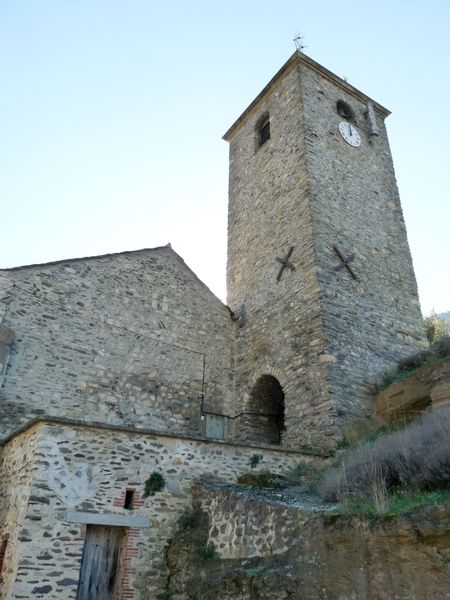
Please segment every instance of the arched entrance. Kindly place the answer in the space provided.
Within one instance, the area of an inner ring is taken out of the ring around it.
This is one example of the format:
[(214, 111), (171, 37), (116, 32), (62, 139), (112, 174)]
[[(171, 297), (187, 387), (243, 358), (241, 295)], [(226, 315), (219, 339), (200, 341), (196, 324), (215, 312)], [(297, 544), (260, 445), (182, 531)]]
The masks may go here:
[(285, 429), (284, 416), (285, 418), (284, 395), (282, 387), (277, 379), (271, 375), (266, 374), (259, 377), (252, 389), (249, 400), (247, 417), (247, 435), (251, 441), (269, 444), (281, 444), (281, 434)]

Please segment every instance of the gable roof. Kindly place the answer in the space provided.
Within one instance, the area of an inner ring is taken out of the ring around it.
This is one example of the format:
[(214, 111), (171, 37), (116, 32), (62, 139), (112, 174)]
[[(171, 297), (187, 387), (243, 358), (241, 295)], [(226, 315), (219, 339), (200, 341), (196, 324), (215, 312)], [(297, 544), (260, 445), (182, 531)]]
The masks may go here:
[(130, 250), (91, 256), (63, 259), (41, 263), (36, 263), (7, 268), (0, 269), (0, 273), (20, 272), (28, 269), (49, 267), (58, 265), (62, 265), (80, 262), (85, 262), (93, 260), (121, 257), (122, 256), (130, 256), (145, 253), (149, 253), (165, 251), (169, 253), (186, 272), (195, 281), (208, 293), (224, 307), (227, 307), (196, 274), (187, 264), (184, 260), (172, 247), (169, 242), (167, 245), (150, 248), (146, 248), (135, 250)]
[(149, 248), (145, 248), (136, 250), (132, 250), (109, 253), (98, 255), (92, 255), (84, 257), (75, 257), (40, 263), (34, 263), (5, 268), (0, 269), (0, 272), (17, 271), (38, 267), (44, 267), (68, 263), (79, 262), (113, 257), (124, 256), (139, 253), (157, 251), (164, 249), (170, 249), (176, 254), (169, 243), (168, 245)]

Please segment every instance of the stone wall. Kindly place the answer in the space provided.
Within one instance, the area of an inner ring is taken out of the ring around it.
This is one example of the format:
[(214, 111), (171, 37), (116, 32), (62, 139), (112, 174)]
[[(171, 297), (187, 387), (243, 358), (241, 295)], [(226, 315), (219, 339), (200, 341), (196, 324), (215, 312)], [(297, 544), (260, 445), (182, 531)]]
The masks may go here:
[[(234, 311), (245, 304), (245, 318), (239, 322), (236, 345), (236, 412), (249, 411), (251, 392), (261, 375), (271, 375), (279, 381), (285, 394), (285, 432), (281, 433), (284, 447), (333, 444), (328, 438), (334, 435), (332, 408), (329, 396), (319, 283), (315, 264), (314, 245), (303, 135), (303, 103), (299, 85), (299, 76), (294, 64), (276, 84), (269, 88), (230, 137), (230, 163), (227, 279), (229, 304)], [(270, 114), (271, 138), (259, 149), (257, 143), (258, 124), (263, 114)], [(290, 247), (294, 247), (290, 259), (295, 267), (294, 271), (286, 269), (277, 281), (281, 264), (275, 259), (286, 255)]]
[[(299, 453), (237, 445), (225, 442), (205, 441), (148, 434), (137, 431), (111, 430), (59, 422), (37, 424), (6, 444), (0, 480), (3, 490), (9, 490), (2, 524), (3, 532), (17, 532), (18, 540), (11, 544), (12, 549), (6, 557), (5, 567), (9, 577), (1, 597), (7, 600), (14, 598), (45, 598), (49, 600), (75, 599), (87, 522), (126, 524), (128, 534), (121, 575), (122, 597), (143, 600), (162, 597), (167, 581), (167, 567), (163, 556), (178, 519), (185, 508), (191, 505), (191, 487), (194, 480), (207, 477), (233, 483), (239, 475), (250, 471), (249, 458), (256, 452), (264, 457), (260, 466), (281, 474), (301, 460), (311, 459)], [(33, 463), (33, 480), (26, 479), (21, 492), (17, 483), (17, 461), (23, 459), (23, 446), (32, 439), (26, 459)], [(160, 472), (166, 480), (165, 488), (152, 497), (142, 500), (143, 484), (152, 472)], [(136, 500), (133, 511), (125, 509), (123, 505), (126, 489), (135, 489)], [(17, 571), (12, 596), (11, 583)]]
[[(379, 136), (371, 136), (369, 124), (366, 117), (367, 99), (306, 65), (300, 64), (300, 80), (304, 109), (306, 156), (308, 167), (317, 272), (320, 285), (327, 353), (334, 359), (329, 364), (331, 392), (337, 411), (338, 421), (348, 435), (371, 415), (371, 385), (400, 359), (426, 346), (416, 284), (383, 113), (375, 109)], [(338, 127), (343, 118), (336, 112), (337, 100), (345, 101), (355, 115), (355, 126), (361, 137), (361, 146), (355, 149), (342, 139)], [(336, 272), (335, 267), (341, 262), (334, 249), (335, 244), (346, 257), (354, 253), (356, 259), (350, 264), (359, 279), (354, 280), (345, 268)]]
[(4, 323), (14, 331), (15, 337), (0, 397), (1, 411), (0, 437), (6, 435), (19, 425), (36, 416), (49, 415), (92, 421), (131, 425), (174, 432), (201, 434), (203, 426), (201, 416), (202, 394), (205, 409), (221, 412), (227, 407), (233, 389), (230, 374), (233, 329), (228, 310), (195, 276), (176, 253), (168, 247), (0, 271), (0, 298), (6, 314)]
[(299, 511), (287, 505), (283, 507), (280, 503), (273, 503), (265, 498), (249, 497), (248, 493), (238, 494), (235, 489), (222, 489), (202, 483), (194, 487), (194, 505), (207, 516), (208, 526), (206, 545), (212, 545), (222, 560), (243, 559), (272, 556), (286, 552), (295, 545), (297, 537), (300, 533), (299, 529), (305, 524), (308, 518), (307, 514), (302, 515)]
[[(31, 522), (28, 516), (28, 503), (33, 503), (35, 499), (31, 493), (32, 479), (39, 458), (37, 454), (37, 446), (39, 442), (39, 428), (35, 428), (14, 439), (5, 447), (0, 449), (0, 543), (6, 544), (3, 560), (3, 567), (0, 573), (0, 597), (5, 600), (13, 598), (13, 592), (20, 556), (20, 547), (28, 538), (28, 526)], [(39, 489), (34, 485), (35, 492), (40, 496)]]
[(442, 600), (450, 598), (450, 572), (448, 566), (450, 555), (449, 507), (431, 507), (416, 513), (370, 521), (357, 517), (338, 515), (256, 498), (252, 494), (220, 489), (216, 486), (200, 484), (194, 488), (194, 506), (207, 516), (207, 525), (202, 525), (205, 544), (214, 544), (216, 555), (208, 561), (200, 561), (195, 551), (197, 532), (177, 532), (173, 538), (168, 553), (170, 569), (169, 596), (172, 600), (236, 600), (314, 600)]
[[(371, 136), (365, 114), (369, 98), (301, 53), (297, 53), (287, 62), (225, 136), (230, 143), (230, 167), (227, 276), (229, 304), (234, 311), (245, 305), (245, 317), (239, 321), (236, 355), (236, 400), (241, 411), (248, 410), (252, 388), (262, 374), (275, 376), (285, 391), (286, 414), (282, 445), (289, 447), (304, 445), (332, 446), (340, 439), (363, 433), (373, 426), (372, 387), (379, 375), (397, 360), (426, 346), (413, 270), (384, 121), (388, 111), (374, 102), (379, 136)], [(337, 100), (345, 101), (353, 110), (362, 142), (359, 148), (349, 146), (337, 129), (343, 118), (337, 112)], [(359, 279), (354, 280), (346, 268), (336, 270), (340, 260), (333, 246), (337, 246), (345, 256), (356, 255), (352, 266)], [(265, 114), (270, 116), (270, 139), (258, 148), (258, 125)], [(281, 262), (291, 248), (290, 265), (280, 274)]]

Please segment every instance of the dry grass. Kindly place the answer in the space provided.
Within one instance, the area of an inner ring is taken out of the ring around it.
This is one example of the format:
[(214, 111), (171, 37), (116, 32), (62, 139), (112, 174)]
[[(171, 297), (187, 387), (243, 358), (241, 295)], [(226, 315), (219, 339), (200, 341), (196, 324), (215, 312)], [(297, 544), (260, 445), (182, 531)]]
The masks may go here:
[(393, 383), (396, 383), (409, 377), (415, 370), (430, 364), (433, 364), (450, 358), (450, 335), (443, 335), (433, 341), (429, 349), (421, 351), (413, 355), (411, 355), (399, 361), (395, 369), (387, 371), (375, 387), (377, 391), (381, 391)]
[(450, 408), (444, 408), (428, 413), (421, 418), (399, 431), (378, 438), (371, 442), (364, 442), (347, 452), (338, 465), (325, 472), (321, 488), (321, 496), (328, 501), (344, 501), (352, 498), (363, 497), (372, 499), (378, 509), (378, 514), (385, 514), (389, 495), (404, 490), (432, 490), (449, 488), (450, 482)]

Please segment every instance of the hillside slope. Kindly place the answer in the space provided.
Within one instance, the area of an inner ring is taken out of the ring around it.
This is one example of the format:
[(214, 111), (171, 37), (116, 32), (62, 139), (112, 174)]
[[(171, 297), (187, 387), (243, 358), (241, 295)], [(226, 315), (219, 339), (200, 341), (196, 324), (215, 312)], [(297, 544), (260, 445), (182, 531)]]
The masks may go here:
[(340, 600), (440, 600), (450, 597), (450, 507), (429, 509), (415, 514), (369, 522), (357, 517), (337, 516), (329, 512), (287, 503), (273, 496), (269, 498), (229, 486), (225, 489), (210, 483), (194, 485), (194, 505), (197, 516), (197, 525), (180, 531), (173, 539), (166, 555), (170, 572), (166, 598), (181, 600)]

